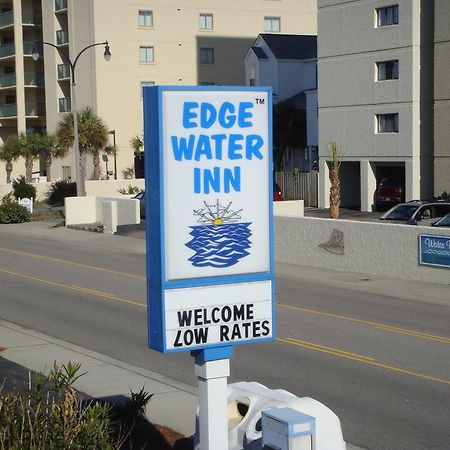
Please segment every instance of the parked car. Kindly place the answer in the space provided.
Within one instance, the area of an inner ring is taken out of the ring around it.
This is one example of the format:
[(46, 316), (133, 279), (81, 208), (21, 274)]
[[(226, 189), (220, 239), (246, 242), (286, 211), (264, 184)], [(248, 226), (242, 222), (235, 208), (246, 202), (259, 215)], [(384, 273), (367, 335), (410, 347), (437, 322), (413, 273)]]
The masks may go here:
[(404, 184), (400, 179), (387, 177), (382, 179), (379, 184), (377, 188), (375, 201), (376, 211), (384, 211), (389, 208), (396, 204), (404, 202)]
[(433, 227), (449, 227), (450, 229), (450, 213), (448, 214), (434, 222), (432, 224)]
[(410, 202), (398, 204), (389, 210), (379, 218), (382, 220), (391, 221), (401, 223), (406, 223), (412, 225), (420, 225), (429, 226), (438, 219), (450, 213), (450, 202), (439, 202), (410, 201)]
[(281, 190), (278, 184), (274, 181), (273, 184), (273, 201), (280, 201), (284, 200), (282, 191)]
[(131, 198), (139, 200), (140, 204), (140, 215), (141, 219), (145, 219), (146, 215), (145, 214), (145, 191), (141, 191), (143, 192), (140, 192), (133, 197)]

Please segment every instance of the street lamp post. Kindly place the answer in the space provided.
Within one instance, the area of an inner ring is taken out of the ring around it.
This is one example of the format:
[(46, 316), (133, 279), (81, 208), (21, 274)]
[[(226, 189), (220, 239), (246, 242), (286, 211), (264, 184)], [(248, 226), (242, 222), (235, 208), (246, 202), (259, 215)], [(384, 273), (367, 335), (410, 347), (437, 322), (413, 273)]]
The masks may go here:
[[(74, 128), (74, 142), (73, 140), (74, 156), (75, 176), (77, 191), (77, 196), (85, 196), (85, 176), (84, 171), (81, 170), (81, 157), (79, 145), (77, 109), (76, 108), (76, 85), (75, 70), (79, 57), (87, 50), (95, 46), (104, 45), (105, 47), (103, 55), (106, 61), (109, 61), (111, 57), (108, 41), (89, 45), (84, 48), (78, 53), (73, 62), (67, 54), (64, 54), (66, 60), (70, 67), (71, 79), (71, 112), (73, 116)], [(40, 56), (38, 46), (40, 44), (48, 45), (58, 50), (60, 49), (54, 44), (43, 41), (34, 41), (34, 47), (32, 51), (32, 57), (34, 61), (38, 60)]]
[(117, 160), (116, 155), (117, 151), (116, 146), (116, 130), (110, 130), (108, 133), (113, 136), (113, 143), (114, 151), (113, 155), (114, 161), (114, 180), (117, 180)]

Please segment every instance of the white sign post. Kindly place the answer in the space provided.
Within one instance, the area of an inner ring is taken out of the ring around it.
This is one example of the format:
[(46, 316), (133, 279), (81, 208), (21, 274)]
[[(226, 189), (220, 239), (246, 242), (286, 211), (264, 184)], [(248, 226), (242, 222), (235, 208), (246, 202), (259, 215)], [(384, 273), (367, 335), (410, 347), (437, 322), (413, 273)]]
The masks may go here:
[(271, 128), (272, 94), (270, 88), (230, 87), (153, 87), (144, 89), (144, 117), (147, 227), (147, 263), (149, 326), (149, 347), (160, 352), (190, 351), (196, 359), (196, 373), (199, 379), (200, 395), (199, 401), (201, 449), (227, 449), (227, 426), (226, 381), (229, 374), (229, 360), (234, 345), (267, 341), (274, 338), (273, 311), (274, 283), (272, 205), (272, 141)]

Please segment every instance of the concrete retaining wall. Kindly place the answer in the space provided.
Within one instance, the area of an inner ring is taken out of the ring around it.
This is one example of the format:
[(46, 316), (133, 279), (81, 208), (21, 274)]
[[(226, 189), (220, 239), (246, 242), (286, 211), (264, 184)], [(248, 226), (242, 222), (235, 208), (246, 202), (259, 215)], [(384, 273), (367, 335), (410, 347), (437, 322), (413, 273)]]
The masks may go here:
[(347, 272), (357, 272), (403, 279), (450, 284), (450, 269), (422, 266), (418, 265), (418, 234), (450, 235), (450, 230), (436, 228), (391, 224), (341, 220), (335, 220), (305, 217), (301, 218), (275, 217), (275, 260), (279, 262), (332, 269)]
[(112, 197), (67, 197), (65, 200), (65, 208), (66, 226), (71, 225), (90, 224), (99, 223), (104, 224), (109, 232), (115, 233), (117, 225), (121, 225), (136, 224), (140, 223), (140, 208), (139, 201), (122, 196)]

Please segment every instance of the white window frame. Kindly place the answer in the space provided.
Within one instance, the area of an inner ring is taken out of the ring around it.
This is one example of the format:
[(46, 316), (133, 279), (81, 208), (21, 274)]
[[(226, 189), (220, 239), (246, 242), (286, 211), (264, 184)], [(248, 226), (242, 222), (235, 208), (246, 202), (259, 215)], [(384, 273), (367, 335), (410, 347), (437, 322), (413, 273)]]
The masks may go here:
[[(376, 81), (390, 81), (399, 79), (399, 60), (388, 60), (384, 61), (376, 62)], [(391, 74), (391, 77), (387, 77), (387, 74)], [(392, 67), (388, 66), (392, 63)]]
[(375, 11), (375, 26), (377, 27), (394, 26), (399, 24), (399, 5), (397, 4), (387, 6), (378, 8)]
[(211, 13), (200, 13), (199, 18), (199, 26), (200, 30), (213, 30), (214, 28), (214, 23), (213, 14)]
[(141, 81), (140, 84), (140, 97), (143, 98), (143, 88), (147, 86), (155, 86), (155, 82), (153, 81)]
[(215, 55), (214, 48), (208, 47), (204, 47), (200, 48), (200, 55), (199, 53), (200, 60), (200, 64), (205, 65), (211, 65), (215, 63)]
[(277, 16), (265, 16), (264, 19), (264, 31), (266, 32), (270, 32), (277, 33), (281, 32), (281, 17)]
[(399, 113), (386, 113), (384, 114), (376, 114), (376, 134), (399, 134)]
[[(140, 45), (139, 48), (139, 62), (142, 63), (154, 63), (155, 58), (154, 51), (154, 47), (149, 45)], [(144, 50), (145, 52), (145, 56), (143, 59), (142, 57), (144, 54)], [(148, 57), (151, 56), (150, 58)]]
[(140, 27), (149, 28), (153, 27), (153, 10), (139, 9), (138, 14), (138, 26)]

